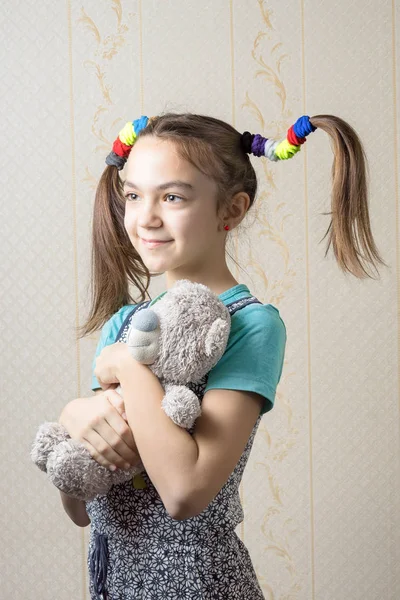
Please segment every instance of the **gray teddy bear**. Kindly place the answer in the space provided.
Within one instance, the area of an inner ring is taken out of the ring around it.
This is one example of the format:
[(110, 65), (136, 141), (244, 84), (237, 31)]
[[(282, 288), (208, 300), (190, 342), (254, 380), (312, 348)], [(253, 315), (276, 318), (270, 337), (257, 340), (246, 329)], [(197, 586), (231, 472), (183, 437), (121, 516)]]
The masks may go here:
[[(147, 365), (159, 379), (165, 393), (161, 406), (167, 415), (179, 426), (190, 429), (201, 412), (201, 406), (195, 393), (185, 386), (189, 383), (199, 383), (220, 359), (226, 348), (231, 326), (229, 310), (207, 286), (183, 279), (176, 282), (161, 299), (151, 307), (137, 311), (133, 316), (126, 342), (133, 357), (139, 362)], [(64, 427), (58, 423), (45, 422), (38, 429), (31, 451), (31, 459), (48, 477), (56, 487), (72, 497), (87, 501), (98, 495), (105, 495), (112, 485), (125, 482), (144, 470), (143, 464), (126, 470), (118, 469), (112, 472), (93, 459), (84, 445), (70, 437)], [(116, 391), (121, 393), (121, 387), (117, 386)]]

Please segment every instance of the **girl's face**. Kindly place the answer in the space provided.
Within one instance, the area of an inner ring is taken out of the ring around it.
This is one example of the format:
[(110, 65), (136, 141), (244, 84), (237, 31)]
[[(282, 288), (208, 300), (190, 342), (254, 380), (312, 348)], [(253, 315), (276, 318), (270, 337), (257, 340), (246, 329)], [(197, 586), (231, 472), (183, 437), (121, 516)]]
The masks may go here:
[[(132, 244), (151, 273), (166, 273), (169, 288), (176, 280), (186, 278), (197, 281), (203, 281), (219, 276), (226, 269), (224, 245), (225, 235), (221, 220), (217, 218), (217, 207), (216, 200), (217, 184), (192, 165), (178, 156), (174, 143), (150, 136), (141, 139), (133, 146), (125, 167), (126, 179), (124, 183), (124, 195), (126, 200), (124, 224)], [(164, 242), (158, 245), (150, 245), (144, 240), (160, 240)]]

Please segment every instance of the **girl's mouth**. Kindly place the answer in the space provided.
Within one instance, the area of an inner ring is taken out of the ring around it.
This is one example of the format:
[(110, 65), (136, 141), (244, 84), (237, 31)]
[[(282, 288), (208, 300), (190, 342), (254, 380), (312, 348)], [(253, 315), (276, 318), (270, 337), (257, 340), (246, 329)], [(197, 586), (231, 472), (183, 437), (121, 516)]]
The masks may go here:
[(173, 240), (165, 241), (147, 241), (143, 239), (141, 239), (141, 240), (146, 247), (153, 248), (167, 244), (171, 242)]

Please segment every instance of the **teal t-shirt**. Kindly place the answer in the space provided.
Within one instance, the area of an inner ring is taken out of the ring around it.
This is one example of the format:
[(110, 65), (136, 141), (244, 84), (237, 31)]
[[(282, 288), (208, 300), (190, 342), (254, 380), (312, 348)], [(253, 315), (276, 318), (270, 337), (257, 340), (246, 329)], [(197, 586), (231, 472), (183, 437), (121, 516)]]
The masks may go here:
[[(255, 392), (263, 396), (265, 400), (260, 414), (264, 414), (273, 408), (275, 399), (276, 389), (281, 377), (284, 359), (287, 335), (285, 325), (277, 308), (270, 304), (259, 304), (253, 303), (239, 310), (231, 318), (231, 329), (225, 353), (210, 372), (204, 394), (210, 389), (229, 389)], [(95, 367), (95, 362), (103, 347), (115, 343), (116, 337), (122, 324), (134, 305), (126, 305), (111, 317), (103, 326), (93, 361), (93, 371)], [(251, 295), (248, 287), (244, 284), (239, 284), (218, 295), (219, 299), (226, 305), (232, 302)], [(100, 388), (99, 382), (93, 374), (92, 379), (92, 390)], [(165, 291), (151, 301), (151, 306), (166, 293)]]

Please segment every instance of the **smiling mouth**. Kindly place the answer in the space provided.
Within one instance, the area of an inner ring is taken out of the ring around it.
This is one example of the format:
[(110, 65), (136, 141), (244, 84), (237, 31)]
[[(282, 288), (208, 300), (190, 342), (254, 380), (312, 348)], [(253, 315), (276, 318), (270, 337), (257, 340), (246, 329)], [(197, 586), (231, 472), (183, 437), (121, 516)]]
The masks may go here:
[(155, 242), (149, 241), (147, 241), (141, 238), (142, 243), (146, 246), (149, 247), (154, 247), (164, 245), (171, 242), (173, 240), (159, 242), (153, 241)]

